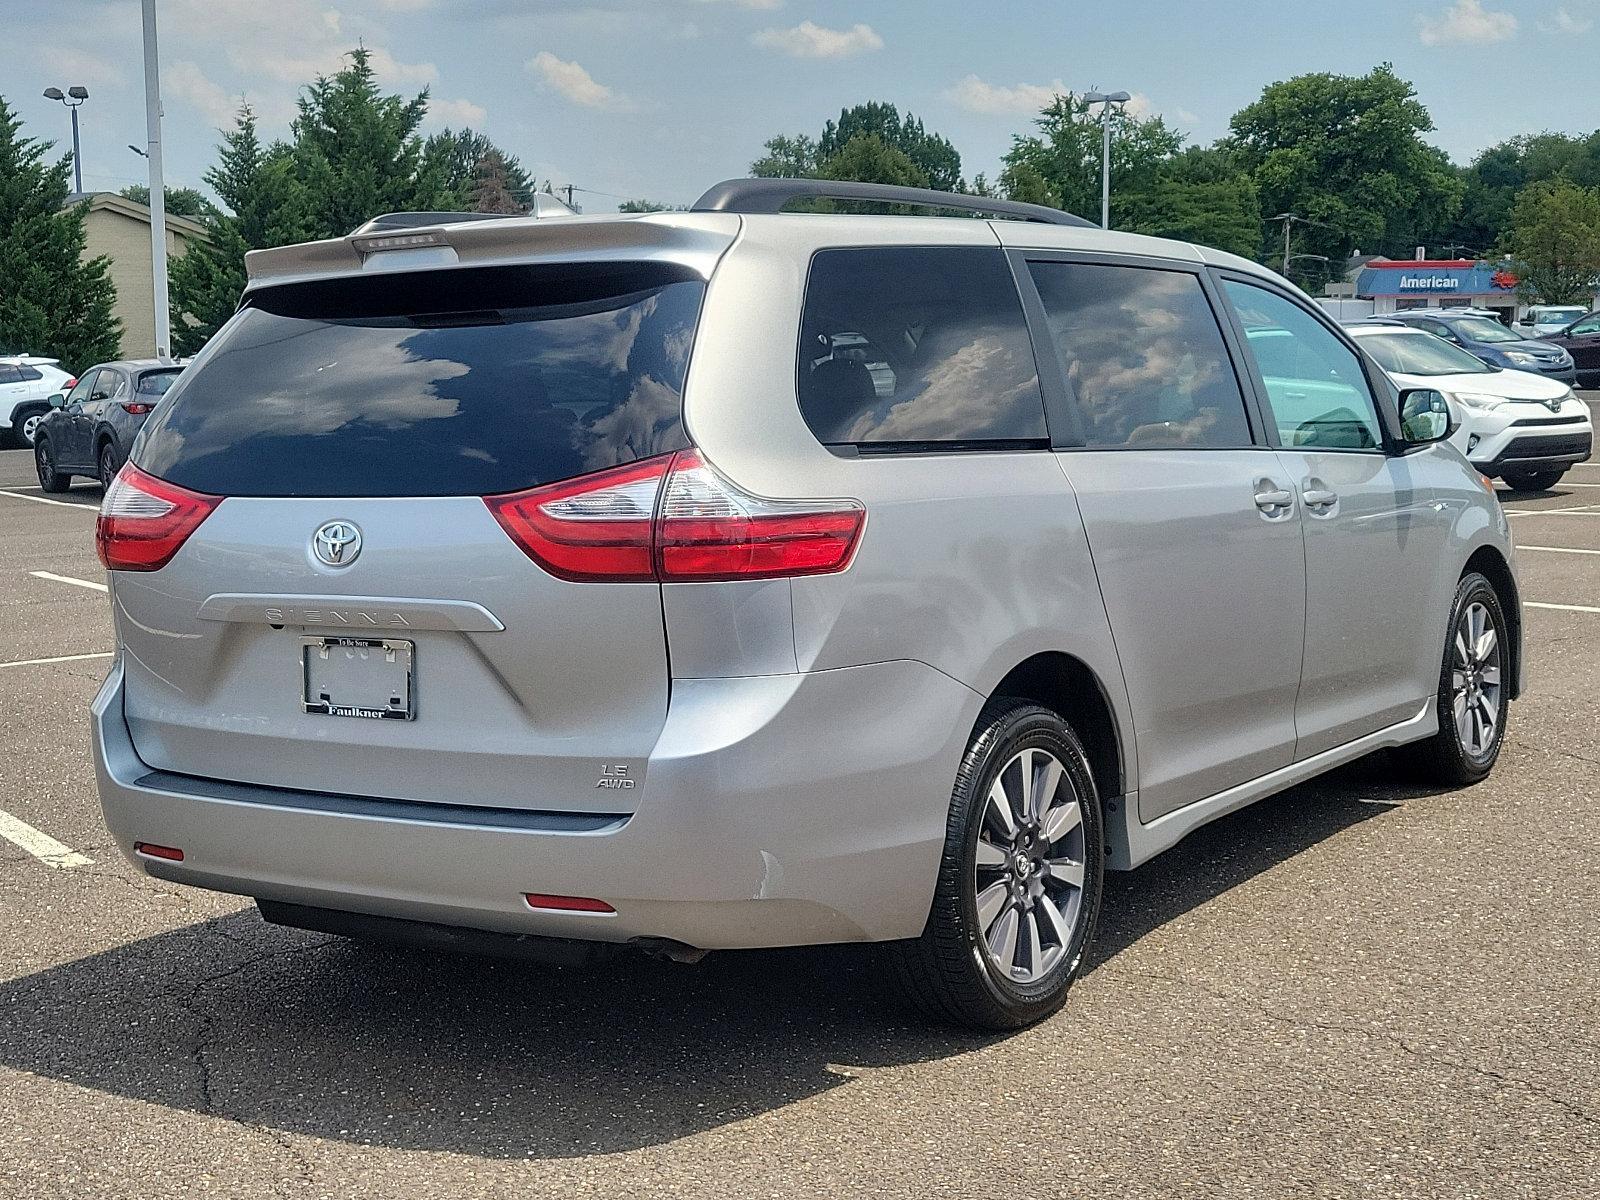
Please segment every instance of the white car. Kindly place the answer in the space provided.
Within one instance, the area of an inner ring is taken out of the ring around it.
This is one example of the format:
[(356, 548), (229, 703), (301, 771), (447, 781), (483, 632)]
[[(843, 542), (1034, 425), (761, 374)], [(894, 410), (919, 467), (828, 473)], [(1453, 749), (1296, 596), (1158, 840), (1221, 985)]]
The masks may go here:
[(1589, 314), (1589, 309), (1581, 306), (1532, 306), (1516, 322), (1512, 328), (1530, 338), (1542, 338), (1560, 332)]
[(77, 381), (70, 373), (60, 369), (58, 359), (23, 355), (0, 357), (0, 442), (8, 438), (13, 446), (32, 447), (37, 425), (50, 410), (48, 399), (51, 395), (68, 392)]
[(1507, 370), (1488, 363), (1430, 333), (1400, 325), (1375, 322), (1350, 326), (1346, 329), (1401, 388), (1432, 388), (1443, 393), (1459, 426), (1450, 440), (1483, 475), (1501, 479), (1517, 490), (1542, 491), (1554, 485), (1573, 463), (1587, 459), (1592, 451), (1593, 427), (1588, 406), (1565, 383), (1526, 371)]

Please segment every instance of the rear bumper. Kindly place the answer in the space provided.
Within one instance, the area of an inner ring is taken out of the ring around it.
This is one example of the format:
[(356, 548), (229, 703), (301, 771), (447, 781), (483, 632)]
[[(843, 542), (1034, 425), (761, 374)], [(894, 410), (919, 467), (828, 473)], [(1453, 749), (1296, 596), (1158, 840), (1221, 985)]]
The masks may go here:
[[(124, 716), (122, 664), (115, 667), (93, 705), (93, 741), (99, 790), (108, 828), (129, 860), (153, 877), (282, 903), (520, 935), (616, 942), (660, 938), (708, 949), (905, 938), (920, 934), (929, 909), (956, 767), (983, 698), (922, 663), (901, 661), (812, 673), (675, 682), (669, 716), (631, 813), (596, 822), (591, 814), (545, 814), (437, 806), (280, 791), (156, 772), (137, 757)], [(522, 896), (527, 892), (600, 898), (616, 908), (615, 915), (531, 910)], [(135, 853), (136, 841), (183, 849), (182, 863)]]

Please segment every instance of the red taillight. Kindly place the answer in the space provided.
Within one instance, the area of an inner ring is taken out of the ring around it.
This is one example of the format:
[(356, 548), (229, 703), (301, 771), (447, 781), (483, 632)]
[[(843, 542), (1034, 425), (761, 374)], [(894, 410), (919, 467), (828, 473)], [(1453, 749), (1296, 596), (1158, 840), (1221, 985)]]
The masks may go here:
[(97, 525), (96, 542), (100, 559), (107, 570), (154, 571), (166, 565), (223, 498), (196, 493), (150, 475), (129, 463), (116, 476), (104, 496)]
[(616, 910), (610, 904), (598, 899), (545, 894), (524, 894), (524, 899), (530, 908), (593, 913), (614, 914)]
[(154, 404), (139, 402), (121, 402), (120, 407), (126, 412), (131, 415), (146, 415), (154, 409)]
[(64, 394), (76, 386), (78, 381), (76, 377), (69, 377), (63, 384), (60, 391)]
[(141, 855), (171, 861), (180, 862), (184, 861), (184, 852), (178, 848), (140, 842), (136, 842), (134, 846), (135, 852)]
[(652, 560), (652, 524), (661, 482), (671, 463), (671, 454), (506, 496), (484, 498), (491, 512), (519, 547), (551, 574), (569, 581), (647, 581), (655, 578)]
[(865, 523), (865, 508), (853, 500), (802, 501), (768, 500), (744, 491), (721, 476), (693, 449), (511, 495), (485, 498), (486, 505), (516, 543), (549, 573), (570, 581), (644, 581), (683, 582), (773, 578), (829, 573), (847, 568)]

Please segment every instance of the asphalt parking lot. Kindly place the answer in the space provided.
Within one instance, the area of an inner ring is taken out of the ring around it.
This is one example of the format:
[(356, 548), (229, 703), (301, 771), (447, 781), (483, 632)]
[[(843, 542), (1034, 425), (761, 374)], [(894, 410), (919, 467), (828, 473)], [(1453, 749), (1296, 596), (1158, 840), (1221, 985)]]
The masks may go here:
[(244, 901), (150, 881), (119, 858), (101, 823), (88, 753), (86, 708), (108, 665), (112, 630), (91, 536), (97, 488), (44, 498), (24, 452), (0, 452), (0, 1084), (0, 1196), (176, 1196), (1065, 1196), (1594, 1197), (1600, 1180), (1600, 461), (1579, 466), (1549, 495), (1503, 495), (1521, 552), (1531, 690), (1513, 709), (1501, 766), (1486, 784), (1443, 794), (1396, 785), (1381, 755), (1209, 826), (1141, 870), (1110, 878), (1095, 961), (1059, 1016), (1023, 1034), (989, 1039), (929, 1029), (885, 1000), (870, 955), (846, 950), (715, 955), (692, 967), (642, 961), (584, 971), (400, 953), (265, 926)]

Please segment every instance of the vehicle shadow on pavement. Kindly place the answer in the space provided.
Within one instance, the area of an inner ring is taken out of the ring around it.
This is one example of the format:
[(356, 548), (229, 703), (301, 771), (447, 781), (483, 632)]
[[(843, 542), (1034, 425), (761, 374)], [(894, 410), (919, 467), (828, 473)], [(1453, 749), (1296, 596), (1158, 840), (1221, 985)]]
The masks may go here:
[[(691, 967), (631, 958), (596, 967), (562, 968), (377, 948), (269, 926), (249, 910), (170, 931), (0, 985), (0, 1062), (17, 1070), (160, 1105), (326, 1139), (499, 1158), (570, 1157), (648, 1147), (752, 1117), (849, 1083), (853, 1070), (922, 1062), (976, 1050), (991, 1039), (930, 1027), (889, 998), (872, 951), (859, 947), (719, 954)], [(1154, 928), (1347, 827), (1385, 811), (1355, 797), (1394, 793), (1392, 787), (1364, 780), (1356, 769), (1220, 821), (1134, 874), (1109, 877), (1098, 962), (1117, 953)]]

